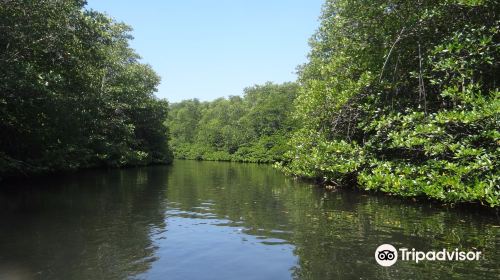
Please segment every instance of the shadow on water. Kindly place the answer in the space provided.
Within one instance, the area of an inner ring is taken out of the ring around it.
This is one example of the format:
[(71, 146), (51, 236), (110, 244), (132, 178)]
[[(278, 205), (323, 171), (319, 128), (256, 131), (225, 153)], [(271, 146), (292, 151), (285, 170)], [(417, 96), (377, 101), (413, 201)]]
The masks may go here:
[(160, 168), (132, 169), (101, 171), (88, 171), (52, 180), (44, 180), (37, 184), (33, 182), (16, 192), (9, 188), (0, 198), (0, 279), (32, 279), (96, 279), (104, 277), (112, 279), (119, 279), (148, 270), (155, 257), (155, 248), (150, 238), (154, 232), (166, 228), (163, 199), (166, 188), (168, 169)]
[[(383, 196), (376, 196), (350, 191), (326, 192), (309, 184), (288, 178), (266, 165), (212, 162), (176, 161), (173, 166), (156, 166), (144, 168), (104, 171), (90, 171), (29, 184), (15, 190), (9, 188), (0, 194), (0, 278), (16, 276), (20, 279), (113, 279), (136, 278), (159, 279), (336, 279), (402, 279), (409, 278), (440, 279), (448, 277), (478, 279), (493, 278), (500, 274), (498, 250), (500, 246), (500, 223), (497, 216), (475, 212), (442, 208), (428, 203), (415, 203)], [(383, 243), (425, 251), (446, 249), (481, 250), (485, 258), (475, 262), (399, 262), (389, 269), (378, 266), (373, 258), (375, 248)]]

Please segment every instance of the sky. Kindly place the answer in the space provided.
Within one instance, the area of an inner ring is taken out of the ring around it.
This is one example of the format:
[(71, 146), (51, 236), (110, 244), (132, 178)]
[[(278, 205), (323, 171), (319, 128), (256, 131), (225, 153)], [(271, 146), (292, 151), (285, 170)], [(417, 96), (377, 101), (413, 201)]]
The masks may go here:
[(162, 79), (156, 95), (172, 102), (195, 98), (206, 101), (231, 95), (241, 95), (244, 88), (269, 81), (279, 83), (296, 80), (296, 67), (306, 62), (306, 58), (309, 51), (308, 41), (318, 26), (320, 13), (323, 0), (146, 0), (139, 1), (125, 0), (88, 0), (88, 8), (104, 12), (118, 21), (132, 26), (134, 39), (130, 44), (142, 58), (142, 62), (150, 64)]

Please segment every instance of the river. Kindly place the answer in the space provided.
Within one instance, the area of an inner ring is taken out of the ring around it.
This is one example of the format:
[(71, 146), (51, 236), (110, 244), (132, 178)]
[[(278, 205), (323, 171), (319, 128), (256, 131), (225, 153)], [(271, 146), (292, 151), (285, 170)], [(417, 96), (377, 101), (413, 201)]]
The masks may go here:
[[(450, 278), (491, 279), (500, 276), (500, 222), (498, 216), (475, 210), (450, 209), (429, 203), (347, 190), (328, 192), (311, 184), (287, 177), (268, 165), (216, 162), (178, 161), (171, 166), (157, 166), (116, 170), (86, 171), (8, 185), (0, 193), (0, 279), (327, 279), (446, 279)], [(480, 261), (400, 261), (390, 267), (379, 266), (374, 259), (375, 248), (384, 243), (425, 251), (446, 249), (479, 250), (482, 254)]]

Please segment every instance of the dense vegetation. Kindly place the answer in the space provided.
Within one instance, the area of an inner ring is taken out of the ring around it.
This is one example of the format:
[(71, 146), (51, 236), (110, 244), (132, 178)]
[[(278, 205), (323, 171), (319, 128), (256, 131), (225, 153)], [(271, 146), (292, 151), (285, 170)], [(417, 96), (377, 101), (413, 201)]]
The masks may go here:
[(171, 145), (176, 158), (191, 159), (260, 162), (273, 162), (283, 159), (284, 153), (288, 150), (287, 141), (292, 130), (295, 126), (291, 118), (291, 113), (293, 109), (293, 102), (298, 92), (298, 85), (294, 83), (277, 84), (267, 83), (268, 84), (245, 88), (243, 97), (233, 96), (226, 99), (222, 98), (209, 102), (201, 102), (195, 99), (184, 101), (171, 105), (168, 124), (171, 134)]
[[(324, 6), (319, 29), (311, 40), (309, 62), (299, 68), (299, 84), (257, 86), (246, 90), (243, 98), (235, 97), (208, 102), (189, 100), (173, 105), (169, 122), (175, 154), (178, 158), (267, 162), (282, 161), (277, 165), (287, 173), (302, 177), (318, 179), (332, 186), (356, 185), (362, 188), (406, 196), (425, 196), (447, 202), (475, 201), (492, 206), (500, 205), (499, 168), (500, 143), (499, 56), (500, 22), (496, 0), (396, 1), (327, 0)], [(294, 110), (289, 106), (295, 100)], [(284, 86), (290, 89), (279, 90)]]
[(493, 0), (411, 0), (392, 1), (382, 0), (365, 1), (359, 0), (328, 0), (324, 6), (319, 29), (312, 39), (309, 62), (300, 69), (301, 94), (297, 98), (295, 116), (301, 126), (292, 138), (287, 158), (280, 167), (287, 172), (303, 177), (318, 178), (331, 185), (356, 184), (362, 188), (406, 196), (424, 196), (447, 202), (475, 201), (492, 206), (500, 205), (500, 141), (499, 56), (500, 52), (499, 35), (500, 22), (498, 2)]
[(120, 166), (170, 162), (171, 156), (167, 143), (167, 129), (163, 123), (167, 116), (168, 105), (166, 101), (156, 99), (153, 94), (160, 79), (150, 67), (139, 62), (139, 56), (128, 46), (130, 27), (124, 24), (115, 22), (103, 14), (84, 8), (85, 1), (77, 0), (43, 1), (21, 1), (2, 1), (0, 11), (0, 177), (5, 176), (98, 166)]
[(355, 185), (368, 190), (376, 190), (404, 196), (425, 196), (447, 202), (475, 201), (492, 206), (500, 205), (500, 104), (499, 83), (500, 23), (497, 0), (396, 1), (326, 0), (319, 29), (310, 41), (311, 49), (308, 62), (299, 68), (299, 83), (268, 84), (246, 88), (244, 94), (207, 102), (188, 100), (168, 106), (167, 102), (153, 97), (160, 79), (149, 66), (140, 63), (138, 55), (128, 46), (131, 28), (95, 11), (85, 9), (85, 0), (64, 0), (59, 1), (3, 1), (0, 9), (0, 176), (97, 166), (120, 166), (170, 162), (172, 155), (169, 149), (167, 126), (171, 133), (170, 145), (176, 157), (187, 159), (275, 162), (285, 172), (301, 177), (318, 179), (332, 186)]

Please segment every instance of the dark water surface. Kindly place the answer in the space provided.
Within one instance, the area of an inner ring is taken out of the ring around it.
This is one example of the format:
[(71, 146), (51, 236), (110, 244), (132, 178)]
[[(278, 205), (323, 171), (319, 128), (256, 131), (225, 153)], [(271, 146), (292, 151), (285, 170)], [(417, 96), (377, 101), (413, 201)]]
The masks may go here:
[[(159, 166), (143, 168), (105, 171), (91, 171), (30, 183), (0, 191), (0, 279), (291, 279), (448, 279), (453, 278), (476, 279), (497, 279), (500, 274), (500, 224), (498, 216), (446, 208), (387, 197), (346, 191), (328, 193), (310, 184), (296, 181), (265, 165), (211, 162), (176, 161), (173, 166)], [(419, 263), (398, 261), (393, 267), (384, 268), (375, 263), (374, 252), (377, 246), (384, 243), (425, 251), (447, 249), (480, 250), (485, 257), (479, 261), (463, 262), (428, 261)]]

